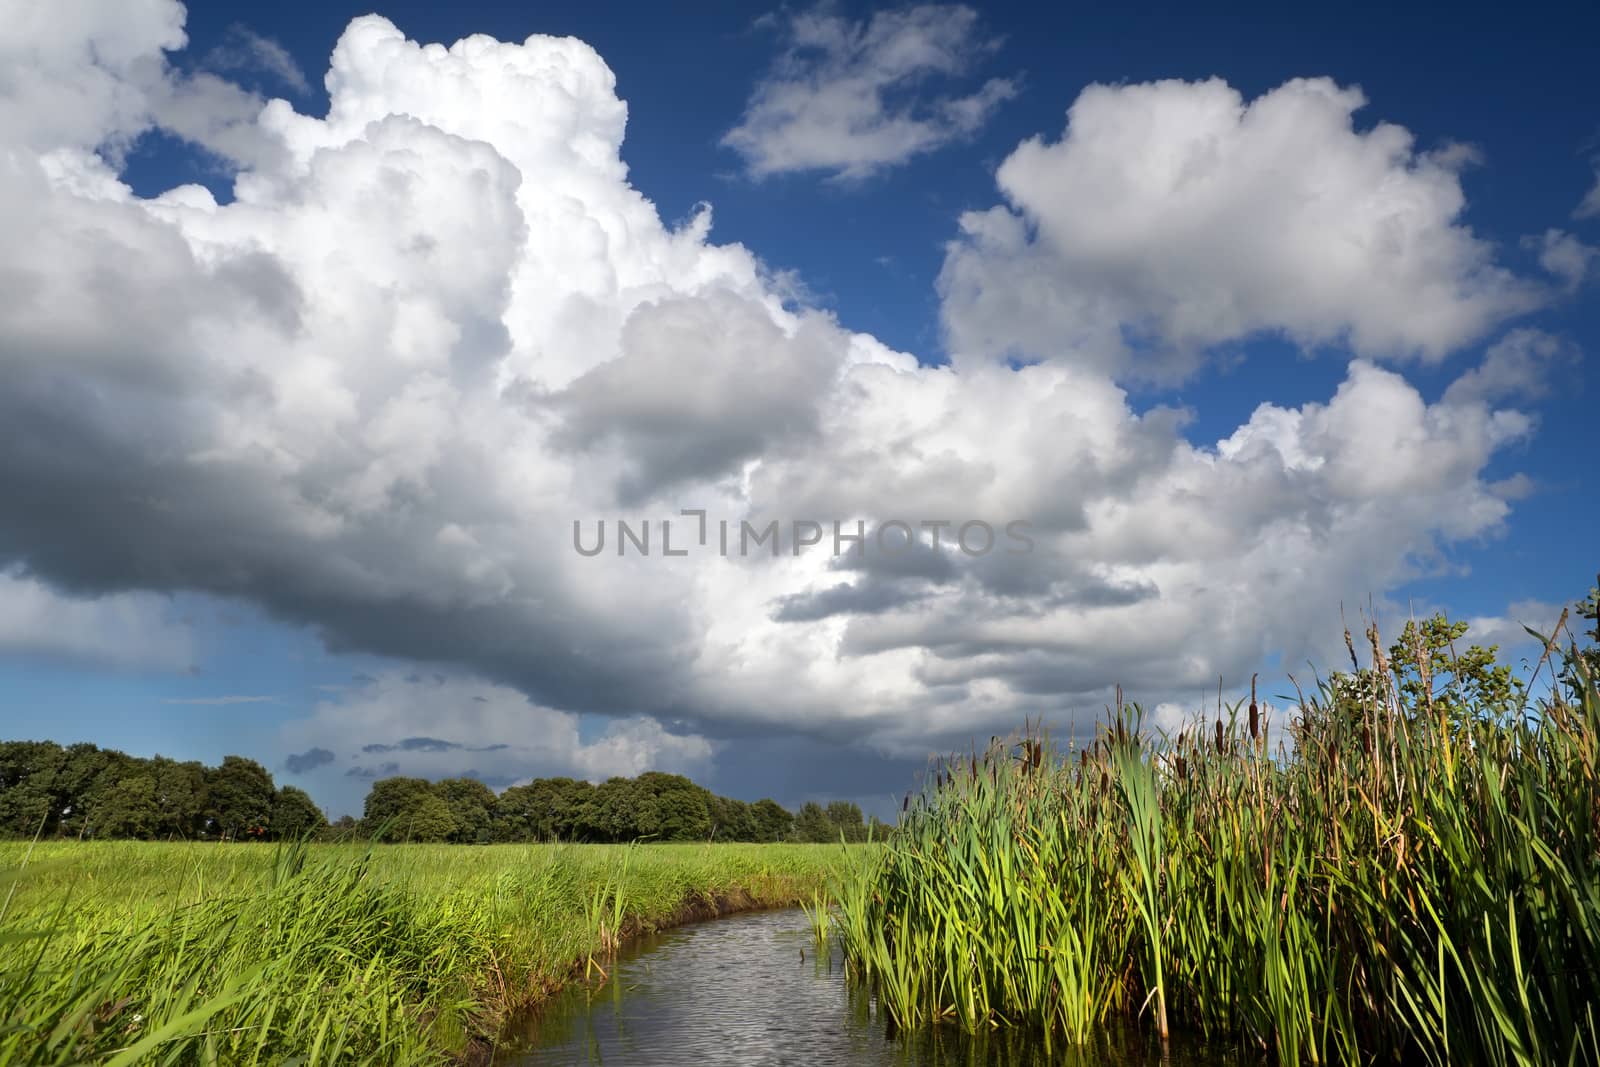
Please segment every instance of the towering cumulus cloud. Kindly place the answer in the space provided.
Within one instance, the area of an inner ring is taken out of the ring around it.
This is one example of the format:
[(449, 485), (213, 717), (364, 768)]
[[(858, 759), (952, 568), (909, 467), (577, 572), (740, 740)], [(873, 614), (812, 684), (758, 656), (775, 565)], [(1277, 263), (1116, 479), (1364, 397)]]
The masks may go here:
[[(629, 183), (621, 152), (627, 110), (601, 57), (573, 38), (422, 46), (376, 15), (351, 22), (332, 53), (325, 118), (165, 63), (185, 42), (174, 3), (61, 7), (7, 3), (0, 108), (0, 575), (55, 596), (139, 596), (182, 589), (244, 600), (319, 630), (333, 647), (390, 655), (449, 674), (442, 694), (493, 693), (469, 759), (497, 767), (482, 731), (571, 731), (573, 711), (616, 716), (611, 734), (559, 744), (590, 770), (710, 759), (707, 740), (761, 727), (921, 751), (934, 738), (1013, 724), (1024, 714), (1091, 708), (1119, 680), (1158, 697), (1244, 677), (1267, 652), (1303, 657), (1338, 603), (1388, 588), (1449, 542), (1494, 531), (1508, 506), (1482, 473), (1496, 451), (1534, 431), (1533, 421), (1475, 384), (1431, 405), (1382, 359), (1415, 352), (1438, 359), (1538, 297), (1462, 225), (1451, 159), (1416, 156), (1399, 128), (1351, 132), (1352, 90), (1296, 82), (1247, 105), (1216, 82), (1087, 90), (1061, 143), (1025, 142), (998, 174), (1007, 205), (965, 218), (943, 277), (955, 364), (930, 367), (786, 299), (749, 250), (711, 242), (709, 208), (674, 230)], [(1135, 408), (1121, 386), (1129, 329), (1175, 357), (1264, 329), (1314, 344), (1348, 339), (1358, 356), (1333, 396), (1294, 409), (1264, 404), (1221, 441), (1190, 443), (1183, 411)], [(573, 521), (671, 518), (685, 545), (697, 534), (683, 508), (731, 521), (848, 523), (1029, 520), (1031, 553), (951, 551), (857, 557), (814, 551), (676, 557), (575, 553)], [(239, 168), (229, 203), (191, 185), (143, 200), (118, 179), (118, 152), (155, 126), (195, 141)], [(386, 707), (397, 730), (465, 746), (427, 726), (401, 682), (388, 678), (345, 704), (363, 737), (380, 737)], [(295, 747), (332, 746), (309, 725)]]

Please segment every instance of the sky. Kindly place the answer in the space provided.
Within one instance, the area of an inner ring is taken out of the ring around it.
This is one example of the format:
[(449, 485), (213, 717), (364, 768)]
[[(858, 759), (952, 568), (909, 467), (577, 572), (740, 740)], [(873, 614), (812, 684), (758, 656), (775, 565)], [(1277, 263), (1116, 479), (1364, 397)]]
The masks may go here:
[(207, 760), (248, 754), (340, 815), (386, 774), (473, 775), (498, 788), (536, 776), (680, 772), (733, 797), (852, 800), (887, 814), (930, 757), (1042, 720), (1059, 737), (1086, 736), (1119, 685), (1165, 728), (1247, 692), (1254, 674), (1281, 716), (1300, 684), (1345, 664), (1343, 629), (1446, 610), (1515, 661), (1596, 578), (1592, 352), (1600, 342), (1600, 11), (1561, 5), (1423, 12), (1146, 7), (482, 4), (204, 4), (0, 2), (0, 734)]

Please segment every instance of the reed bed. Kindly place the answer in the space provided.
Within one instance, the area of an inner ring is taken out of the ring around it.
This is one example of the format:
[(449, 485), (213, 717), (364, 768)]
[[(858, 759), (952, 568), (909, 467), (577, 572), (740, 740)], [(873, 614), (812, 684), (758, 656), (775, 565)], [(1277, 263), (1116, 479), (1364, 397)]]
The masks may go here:
[(836, 930), (851, 968), (900, 1028), (952, 1022), (972, 1032), (1008, 1025), (1035, 1028), (1057, 1045), (1079, 1046), (1130, 1018), (1165, 1038), (1170, 1026), (1286, 1064), (1339, 1061), (1501, 1065), (1600, 1063), (1600, 693), (1576, 649), (1550, 698), (1508, 709), (1474, 702), (1471, 692), (1436, 692), (1428, 655), (1400, 670), (1372, 632), (1372, 666), (1320, 683), (1277, 740), (1258, 703), (1231, 705), (1173, 737), (1150, 730), (1139, 707), (1118, 702), (1092, 742), (1063, 754), (1033, 733), (939, 764), (883, 849), (861, 857), (834, 885)]
[(506, 1013), (536, 1001), (574, 975), (607, 967), (609, 955), (631, 934), (731, 908), (798, 903), (814, 894), (841, 851), (833, 845), (494, 846), (403, 845), (383, 846), (20, 842), (0, 845), (0, 1064), (433, 1063), (487, 1058)]

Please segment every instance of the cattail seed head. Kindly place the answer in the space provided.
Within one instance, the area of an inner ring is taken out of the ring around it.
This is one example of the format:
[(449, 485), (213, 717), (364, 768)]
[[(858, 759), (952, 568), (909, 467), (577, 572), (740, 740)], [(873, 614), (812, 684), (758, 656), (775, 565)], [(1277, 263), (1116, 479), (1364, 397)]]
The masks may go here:
[(1256, 696), (1256, 675), (1252, 675), (1252, 684), (1251, 701), (1248, 708), (1249, 722), (1249, 731), (1253, 741), (1259, 739), (1259, 711)]
[(1218, 755), (1222, 754), (1224, 750), (1224, 729), (1220, 718), (1216, 721), (1215, 728), (1215, 748)]

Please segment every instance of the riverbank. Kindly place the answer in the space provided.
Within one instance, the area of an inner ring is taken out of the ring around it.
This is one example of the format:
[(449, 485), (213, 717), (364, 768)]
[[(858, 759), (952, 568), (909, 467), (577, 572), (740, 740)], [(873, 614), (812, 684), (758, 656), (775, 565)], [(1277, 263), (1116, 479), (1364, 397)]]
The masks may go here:
[(429, 846), (155, 844), (132, 842), (40, 843), (0, 842), (1, 899), (7, 900), (0, 928), (0, 1063), (142, 1062), (157, 1054), (171, 1062), (278, 1063), (295, 1056), (304, 1062), (436, 1063), (486, 1058), (503, 1019), (607, 960), (630, 936), (733, 910), (797, 904), (821, 887), (842, 853), (838, 845)]

